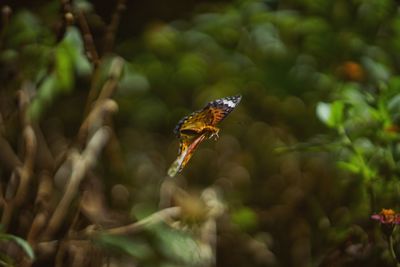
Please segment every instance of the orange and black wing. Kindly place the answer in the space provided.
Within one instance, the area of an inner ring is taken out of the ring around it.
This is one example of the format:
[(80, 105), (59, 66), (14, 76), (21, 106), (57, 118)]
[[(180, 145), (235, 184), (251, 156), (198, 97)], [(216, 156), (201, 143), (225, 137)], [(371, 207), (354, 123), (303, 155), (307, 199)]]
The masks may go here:
[(215, 126), (217, 124), (221, 121), (234, 110), (239, 103), (241, 99), (241, 95), (236, 95), (215, 100), (209, 103), (204, 109), (205, 112), (207, 110), (208, 117), (207, 115), (207, 124), (211, 126)]
[(168, 170), (168, 174), (170, 177), (174, 177), (177, 173), (181, 172), (182, 170), (186, 165), (192, 156), (198, 145), (206, 138), (206, 134), (202, 134), (192, 139), (186, 139), (188, 138), (181, 139), (180, 150), (179, 154), (176, 160), (173, 162)]
[(186, 125), (194, 123), (198, 121), (204, 121), (208, 115), (204, 112), (204, 108), (203, 110), (196, 111), (182, 118), (178, 123), (174, 129), (174, 132), (175, 134), (178, 138), (181, 137), (181, 128), (182, 128)]
[(241, 99), (241, 95), (234, 96), (228, 97), (215, 100), (207, 104), (202, 110), (196, 111), (186, 116), (179, 121), (174, 130), (174, 132), (179, 139), (180, 137), (180, 144), (178, 157), (171, 166), (168, 171), (168, 176), (173, 177), (184, 168), (198, 146), (206, 137), (207, 133), (201, 132), (203, 126), (214, 126), (224, 119), (229, 113), (233, 111)]
[(201, 120), (205, 125), (214, 126), (224, 119), (230, 112), (232, 112), (239, 103), (241, 99), (241, 95), (236, 95), (215, 100), (207, 104), (202, 110), (196, 111), (186, 116), (179, 121), (174, 130), (177, 137), (180, 137), (180, 129), (185, 125), (194, 123)]

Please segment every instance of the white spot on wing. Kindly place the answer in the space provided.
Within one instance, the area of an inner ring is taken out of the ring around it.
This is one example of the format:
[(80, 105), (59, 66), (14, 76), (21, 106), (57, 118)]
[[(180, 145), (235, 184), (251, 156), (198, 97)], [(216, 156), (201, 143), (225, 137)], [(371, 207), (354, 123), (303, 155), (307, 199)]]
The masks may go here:
[(234, 108), (236, 105), (236, 103), (230, 100), (224, 99), (222, 99), (222, 103), (227, 106), (231, 108)]

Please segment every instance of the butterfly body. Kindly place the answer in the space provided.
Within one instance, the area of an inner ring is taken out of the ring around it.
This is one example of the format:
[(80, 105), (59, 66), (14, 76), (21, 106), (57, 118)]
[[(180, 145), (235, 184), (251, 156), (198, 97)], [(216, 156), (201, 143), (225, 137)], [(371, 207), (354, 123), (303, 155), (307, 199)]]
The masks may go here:
[(202, 109), (194, 112), (186, 116), (180, 120), (174, 130), (174, 132), (180, 140), (180, 145), (178, 158), (171, 166), (168, 173), (171, 177), (182, 170), (189, 160), (197, 147), (204, 139), (213, 137), (218, 138), (218, 134), (220, 129), (215, 126), (226, 117), (237, 105), (241, 99), (241, 95), (234, 96), (228, 97), (215, 100), (209, 103)]

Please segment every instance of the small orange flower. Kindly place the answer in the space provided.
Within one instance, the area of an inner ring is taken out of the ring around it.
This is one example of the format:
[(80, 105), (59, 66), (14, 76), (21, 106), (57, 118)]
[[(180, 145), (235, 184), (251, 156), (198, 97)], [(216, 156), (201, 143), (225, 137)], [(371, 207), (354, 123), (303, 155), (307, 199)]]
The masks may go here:
[(365, 72), (363, 68), (359, 63), (352, 61), (347, 61), (343, 63), (339, 68), (340, 73), (345, 79), (353, 81), (360, 81), (364, 80), (365, 76)]
[(385, 224), (400, 224), (400, 214), (391, 209), (382, 209), (382, 211), (378, 214), (373, 214), (371, 217), (372, 219), (380, 221), (380, 223)]

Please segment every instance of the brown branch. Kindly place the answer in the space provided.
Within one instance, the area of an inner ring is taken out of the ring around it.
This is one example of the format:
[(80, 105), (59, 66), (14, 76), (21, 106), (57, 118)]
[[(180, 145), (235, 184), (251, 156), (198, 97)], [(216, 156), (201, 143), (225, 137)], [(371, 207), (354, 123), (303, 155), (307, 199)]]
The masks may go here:
[(90, 31), (90, 28), (87, 22), (84, 12), (82, 10), (78, 10), (77, 9), (76, 14), (82, 33), (85, 47), (88, 59), (92, 62), (96, 69), (100, 62), (100, 60), (96, 47), (95, 48), (93, 37)]
[(20, 181), (18, 189), (15, 197), (16, 205), (20, 206), (26, 197), (28, 190), (30, 181), (32, 176), (33, 170), (34, 161), (37, 149), (37, 143), (35, 134), (31, 126), (25, 126), (24, 133), (23, 132), (25, 143), (25, 157), (23, 166), (20, 173)]
[(29, 187), (29, 185), (32, 175), (34, 160), (36, 152), (36, 139), (33, 130), (31, 126), (27, 125), (24, 130), (25, 152), (25, 158), (22, 167), (15, 168), (13, 175), (10, 180), (7, 187), (6, 196), (1, 222), (5, 230), (6, 231), (11, 221), (15, 208), (21, 205), (26, 198)]
[(112, 96), (115, 92), (117, 88), (118, 82), (121, 76), (124, 64), (124, 60), (120, 57), (115, 57), (111, 63), (108, 80), (106, 82), (103, 86), (100, 92), (100, 94), (97, 101), (101, 101), (108, 98), (111, 98)]
[(35, 248), (35, 244), (39, 236), (39, 235), (43, 230), (46, 224), (48, 216), (46, 212), (40, 211), (40, 212), (36, 214), (35, 218), (33, 220), (29, 231), (27, 236), (27, 240), (31, 245), (34, 249)]
[(38, 238), (40, 234), (43, 230), (47, 222), (49, 216), (50, 204), (51, 195), (53, 191), (53, 184), (52, 177), (45, 171), (39, 175), (39, 182), (38, 189), (35, 202), (35, 205), (38, 211), (34, 218), (27, 236), (27, 240), (34, 248)]
[(113, 100), (107, 99), (94, 107), (89, 114), (81, 126), (78, 133), (78, 141), (80, 145), (86, 142), (88, 136), (95, 131), (102, 125), (104, 125), (104, 121), (108, 114), (115, 113), (118, 109), (117, 103)]
[(32, 84), (26, 81), (23, 85), (23, 89), (18, 91), (18, 96), (20, 119), (23, 129), (23, 137), (25, 146), (24, 153), (24, 160), (22, 168), (18, 169), (19, 173), (19, 183), (17, 191), (15, 197), (15, 205), (20, 206), (26, 198), (28, 192), (28, 188), (31, 178), (33, 174), (33, 168), (35, 160), (37, 149), (37, 140), (36, 135), (32, 127), (30, 119), (28, 115), (27, 110), (30, 100), (28, 91), (32, 85)]
[(33, 85), (29, 82), (24, 82), (22, 86), (22, 89), (17, 91), (17, 95), (19, 112), (20, 122), (21, 122), (21, 126), (24, 127), (31, 124), (31, 121), (29, 116), (27, 113), (27, 109), (29, 105), (30, 101), (30, 99), (28, 91), (32, 89)]
[(53, 241), (47, 241), (38, 243), (35, 248), (35, 250), (36, 254), (41, 256), (42, 257), (49, 257), (55, 253), (58, 247), (58, 245), (60, 241), (56, 240), (51, 240)]
[(37, 142), (37, 147), (40, 148), (37, 152), (36, 157), (36, 162), (35, 160), (36, 168), (39, 170), (44, 170), (50, 172), (54, 170), (55, 165), (55, 161), (45, 137), (40, 127), (37, 123), (32, 123), (33, 130), (34, 130)]
[(1, 10), (1, 16), (3, 29), (2, 27), (2, 31), (3, 30), (8, 26), (12, 12), (12, 10), (10, 6), (6, 5), (4, 5)]
[(98, 98), (97, 95), (96, 81), (99, 77), (99, 73), (98, 69), (95, 70), (93, 76), (92, 81), (92, 85), (89, 92), (87, 103), (86, 102), (85, 114), (88, 114), (93, 107), (93, 103), (97, 96), (97, 101), (99, 102), (111, 97), (114, 93), (117, 88), (118, 82), (121, 76), (124, 64), (124, 60), (119, 57), (115, 57), (111, 63), (107, 81), (106, 81), (101, 89)]
[(126, 7), (125, 4), (125, 0), (119, 0), (113, 13), (110, 24), (107, 27), (104, 39), (104, 42), (103, 55), (112, 51), (114, 45), (115, 37), (120, 21), (122, 12), (124, 11)]
[(60, 254), (60, 251), (64, 250), (68, 242), (77, 242), (83, 240), (87, 240), (92, 238), (99, 234), (123, 235), (127, 235), (136, 233), (145, 229), (150, 226), (163, 222), (167, 222), (175, 219), (181, 216), (181, 207), (171, 207), (159, 211), (135, 223), (124, 226), (102, 230), (98, 229), (95, 225), (90, 225), (82, 231), (78, 233), (71, 233), (70, 237), (71, 239), (62, 241), (56, 240), (49, 241), (45, 241), (41, 242), (36, 245), (36, 252), (40, 255), (51, 255), (58, 249)]
[[(109, 160), (110, 168), (113, 172), (120, 176), (124, 176), (127, 170), (126, 171), (126, 166), (124, 165), (124, 161), (123, 156), (122, 147), (114, 128), (113, 126), (112, 128), (112, 132), (110, 138), (110, 140), (106, 148), (105, 153), (105, 154)], [(110, 121), (109, 124), (112, 124), (112, 121)]]
[(99, 230), (95, 225), (91, 225), (87, 227), (83, 232), (77, 234), (77, 238), (89, 238), (94, 236), (98, 234), (123, 235), (127, 235), (136, 233), (145, 229), (152, 225), (157, 224), (161, 222), (167, 222), (175, 219), (181, 216), (182, 211), (180, 207), (170, 207), (156, 212), (141, 220), (131, 224), (114, 228), (103, 230)]
[[(184, 216), (182, 207), (169, 207), (156, 212), (141, 220), (131, 224), (104, 230), (100, 229), (95, 225), (90, 225), (80, 232), (73, 233), (69, 236), (70, 240), (65, 240), (61, 246), (65, 248), (67, 242), (79, 242), (79, 240), (90, 240), (100, 234), (119, 235), (131, 235), (147, 229), (151, 226), (164, 222), (171, 225), (179, 218)], [(207, 188), (203, 192), (201, 197), (206, 204), (208, 209), (208, 217), (201, 227), (200, 235), (195, 238), (199, 241), (198, 252), (203, 261), (215, 266), (216, 244), (216, 231), (217, 227), (216, 220), (225, 210), (224, 206), (220, 200), (219, 200), (217, 192), (211, 188)], [(38, 244), (37, 249), (43, 252), (55, 250), (59, 241), (52, 241), (50, 242), (43, 242)]]
[(1, 12), (2, 28), (0, 34), (0, 48), (2, 48), (3, 44), (3, 40), (6, 32), (6, 28), (8, 27), (12, 11), (11, 7), (7, 5), (5, 5), (1, 8)]
[(159, 211), (135, 223), (128, 225), (120, 227), (105, 230), (104, 233), (115, 235), (119, 235), (132, 234), (144, 229), (150, 226), (158, 223), (167, 221), (180, 216), (181, 214), (181, 208), (179, 207), (171, 207)]
[[(16, 167), (22, 167), (23, 164), (12, 148), (8, 141), (4, 137), (0, 132), (0, 164), (4, 167), (9, 171), (13, 171)], [(20, 111), (20, 118), (23, 129), (27, 125), (29, 125), (26, 114), (26, 108), (29, 102), (29, 99), (25, 89), (17, 91), (18, 102)], [(23, 85), (23, 89), (30, 84), (26, 83)], [(1, 122), (3, 122), (2, 120), (1, 118)]]
[(56, 251), (55, 260), (55, 267), (62, 267), (64, 264), (64, 255), (66, 254), (67, 250), (67, 241), (61, 241), (59, 246)]
[(53, 177), (51, 177), (49, 172), (45, 171), (42, 171), (39, 176), (39, 182), (36, 197), (35, 203), (36, 207), (40, 210), (48, 210), (49, 206), (49, 202), (50, 202), (53, 191)]
[(94, 69), (91, 79), (91, 84), (88, 95), (84, 112), (85, 117), (92, 109), (92, 104), (95, 100), (97, 96), (98, 91), (97, 93), (98, 86), (97, 88), (97, 83), (100, 79), (101, 75), (100, 69), (99, 67)]
[(9, 225), (11, 221), (12, 216), (15, 204), (15, 201), (13, 201), (13, 197), (15, 196), (15, 192), (17, 191), (19, 177), (18, 176), (18, 170), (21, 168), (18, 168), (14, 171), (13, 171), (10, 178), (6, 189), (4, 201), (3, 206), (3, 210), (1, 220), (1, 224), (3, 228), (4, 231), (7, 231)]
[[(101, 59), (96, 49), (90, 29), (84, 14), (82, 10), (77, 10), (76, 14), (82, 33), (85, 46), (89, 60), (92, 62), (95, 68), (92, 77), (91, 87), (89, 93), (85, 110), (85, 114), (87, 114), (93, 102), (97, 95), (96, 89), (96, 81), (98, 81), (100, 74), (98, 66), (100, 65)], [(113, 45), (114, 40), (116, 31), (119, 24), (121, 12), (125, 9), (125, 0), (119, 0), (114, 13), (112, 17), (110, 25), (107, 28), (105, 38), (105, 51), (109, 51)], [(109, 80), (118, 80), (121, 74), (122, 66), (115, 75), (110, 75)], [(111, 67), (111, 71), (114, 72), (114, 67)]]
[(71, 155), (72, 162), (72, 171), (64, 193), (49, 221), (48, 226), (44, 234), (45, 239), (49, 239), (55, 232), (57, 232), (68, 211), (73, 199), (75, 198), (78, 192), (79, 186), (85, 175), (88, 169), (92, 168), (96, 159), (99, 155), (101, 150), (105, 145), (109, 138), (109, 131), (107, 127), (101, 127), (93, 136), (89, 141), (85, 150), (80, 154), (76, 152)]
[(22, 163), (19, 158), (15, 153), (11, 146), (5, 138), (1, 135), (0, 136), (0, 165), (4, 168), (9, 171), (11, 171), (18, 167), (22, 167)]

